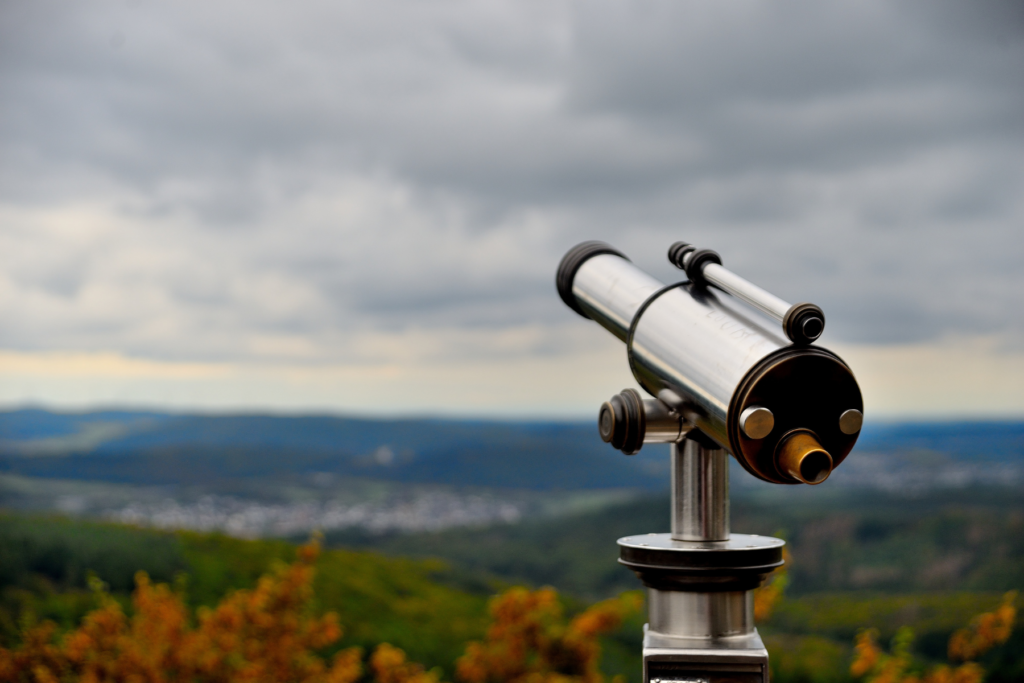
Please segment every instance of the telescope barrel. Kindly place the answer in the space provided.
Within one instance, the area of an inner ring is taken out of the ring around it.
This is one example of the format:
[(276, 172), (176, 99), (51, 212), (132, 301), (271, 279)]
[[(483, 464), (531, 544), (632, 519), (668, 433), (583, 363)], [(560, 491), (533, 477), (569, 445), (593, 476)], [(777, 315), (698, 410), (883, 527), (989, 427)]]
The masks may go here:
[[(625, 343), (630, 367), (639, 385), (734, 456), (750, 472), (763, 480), (779, 483), (819, 483), (851, 450), (859, 433), (863, 405), (860, 390), (849, 368), (838, 356), (822, 348), (792, 343), (781, 335), (776, 323), (747, 308), (736, 298), (699, 285), (689, 271), (690, 281), (666, 286), (631, 263), (622, 253), (602, 242), (585, 242), (568, 251), (558, 268), (557, 287), (564, 302), (583, 316), (594, 320)], [(692, 268), (702, 260), (701, 276), (709, 274), (733, 285), (743, 283), (747, 294), (771, 304), (776, 312), (786, 303), (707, 260), (714, 252), (687, 250), (685, 265)], [(623, 432), (615, 417), (628, 420), (637, 412), (601, 408), (602, 437)], [(626, 452), (637, 452), (645, 441), (641, 428), (639, 437), (628, 429)], [(629, 400), (626, 407), (639, 405), (641, 415), (644, 401)]]
[[(582, 316), (596, 321), (621, 340), (625, 341), (632, 321), (639, 307), (652, 295), (663, 287), (662, 283), (632, 265), (625, 256), (608, 245), (601, 242), (594, 241), (581, 243), (567, 253), (558, 269), (557, 284), (559, 293), (566, 304)], [(589, 262), (594, 262), (581, 272), (581, 267)]]

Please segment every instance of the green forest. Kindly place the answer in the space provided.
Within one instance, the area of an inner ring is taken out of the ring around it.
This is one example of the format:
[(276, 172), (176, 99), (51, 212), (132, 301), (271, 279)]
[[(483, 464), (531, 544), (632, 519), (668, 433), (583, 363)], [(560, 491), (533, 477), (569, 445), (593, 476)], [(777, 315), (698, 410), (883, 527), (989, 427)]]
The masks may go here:
[[(926, 661), (943, 661), (949, 636), (979, 613), (996, 608), (1005, 592), (1024, 585), (1024, 503), (1009, 489), (933, 493), (912, 498), (878, 493), (745, 496), (733, 502), (733, 528), (746, 532), (779, 534), (787, 539), (791, 552), (785, 596), (760, 630), (770, 648), (774, 681), (847, 681), (858, 632), (874, 627), (882, 644), (912, 628), (914, 654)], [(328, 549), (317, 560), (315, 608), (338, 613), (345, 632), (339, 647), (391, 644), (451, 680), (455, 660), (487, 627), (487, 599), (512, 585), (553, 586), (571, 614), (594, 602), (640, 586), (633, 576), (615, 563), (617, 536), (666, 527), (667, 499), (657, 496), (584, 513), (488, 527), (419, 534), (332, 534), (323, 539)], [(58, 517), (7, 513), (0, 516), (0, 645), (13, 648), (31, 625), (50, 619), (66, 630), (74, 627), (107, 593), (127, 606), (137, 570), (175, 587), (192, 607), (213, 605), (231, 590), (250, 587), (274, 565), (294, 561), (300, 540), (242, 540), (215, 534), (159, 531)], [(642, 616), (634, 615), (604, 641), (601, 670), (637, 681)], [(1024, 633), (1019, 627), (1007, 642), (986, 654), (982, 661), (991, 682), (1024, 679)]]

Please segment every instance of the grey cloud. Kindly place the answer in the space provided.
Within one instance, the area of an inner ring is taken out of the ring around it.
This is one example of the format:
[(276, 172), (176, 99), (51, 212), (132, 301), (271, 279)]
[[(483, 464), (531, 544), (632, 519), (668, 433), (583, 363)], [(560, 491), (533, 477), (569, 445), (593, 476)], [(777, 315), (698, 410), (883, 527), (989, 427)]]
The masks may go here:
[(437, 2), (176, 4), (105, 2), (86, 7), (43, 2), (0, 5), (0, 204), (22, 213), (96, 203), (125, 221), (101, 237), (49, 243), (9, 217), (0, 223), (10, 295), (0, 309), (20, 322), (0, 332), (0, 344), (21, 348), (86, 347), (179, 358), (244, 358), (254, 337), (299, 335), (326, 356), (349, 354), (344, 340), (367, 331), (572, 325), (551, 287), (554, 269), (563, 251), (580, 239), (607, 238), (665, 280), (677, 276), (664, 261), (664, 248), (677, 238), (715, 247), (735, 269), (790, 300), (813, 299), (827, 308), (830, 333), (844, 340), (881, 343), (927, 340), (951, 334), (1018, 335), (1024, 328), (1020, 311), (1024, 159), (1023, 18), (1015, 3), (850, 2), (842, 3), (517, 2), (468, 6)]

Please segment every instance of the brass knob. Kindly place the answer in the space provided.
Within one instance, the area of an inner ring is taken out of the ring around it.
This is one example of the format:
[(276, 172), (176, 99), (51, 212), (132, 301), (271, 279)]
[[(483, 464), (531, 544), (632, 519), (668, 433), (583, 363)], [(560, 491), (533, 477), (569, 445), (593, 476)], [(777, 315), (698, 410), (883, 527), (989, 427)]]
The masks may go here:
[(774, 416), (769, 409), (759, 406), (750, 406), (741, 413), (740, 420), (740, 426), (745, 435), (751, 439), (758, 440), (763, 439), (769, 435), (774, 427)]
[(794, 430), (783, 437), (776, 449), (776, 464), (779, 471), (803, 483), (810, 484), (818, 484), (826, 480), (830, 474), (833, 466), (833, 461), (829, 453), (822, 447), (813, 433), (808, 430)]
[(850, 409), (843, 412), (840, 416), (839, 423), (840, 431), (847, 435), (857, 434), (861, 430), (863, 421), (863, 415), (861, 411), (854, 409)]

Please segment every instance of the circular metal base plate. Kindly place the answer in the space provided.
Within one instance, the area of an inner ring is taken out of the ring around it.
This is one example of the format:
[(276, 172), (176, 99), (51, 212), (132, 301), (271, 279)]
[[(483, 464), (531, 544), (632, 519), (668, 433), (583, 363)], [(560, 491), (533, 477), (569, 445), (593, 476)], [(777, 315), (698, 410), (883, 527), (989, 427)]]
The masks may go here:
[(770, 572), (783, 565), (782, 549), (786, 542), (780, 539), (755, 535), (731, 534), (729, 541), (709, 542), (680, 541), (672, 539), (669, 533), (630, 536), (619, 539), (620, 555), (619, 562), (636, 572), (646, 586), (663, 590), (709, 591), (732, 590), (748, 590), (759, 586)]

